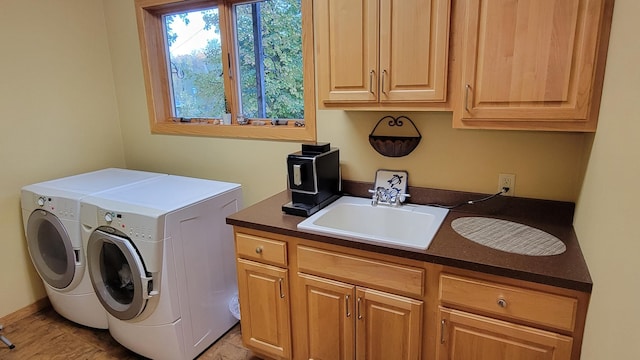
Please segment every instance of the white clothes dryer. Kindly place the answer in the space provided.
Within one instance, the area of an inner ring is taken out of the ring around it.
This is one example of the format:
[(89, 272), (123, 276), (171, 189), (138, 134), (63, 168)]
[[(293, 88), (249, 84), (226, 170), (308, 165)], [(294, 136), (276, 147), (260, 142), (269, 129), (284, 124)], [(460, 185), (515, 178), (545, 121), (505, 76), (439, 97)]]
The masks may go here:
[(139, 354), (152, 359), (193, 359), (236, 324), (237, 320), (229, 310), (228, 305), (237, 290), (232, 226), (226, 224), (226, 217), (241, 209), (241, 187), (237, 184), (170, 175), (169, 176), (84, 198), (81, 203), (83, 237), (87, 242), (87, 260), (90, 278), (96, 294), (108, 313), (109, 329), (111, 336), (122, 345)]
[(21, 203), (24, 228), (30, 257), (39, 275), (42, 279), (48, 296), (53, 307), (60, 315), (76, 323), (90, 327), (106, 329), (108, 325), (106, 313), (96, 297), (88, 277), (84, 247), (82, 242), (80, 226), (80, 199), (91, 194), (167, 175), (149, 172), (110, 168), (24, 186), (21, 191)]

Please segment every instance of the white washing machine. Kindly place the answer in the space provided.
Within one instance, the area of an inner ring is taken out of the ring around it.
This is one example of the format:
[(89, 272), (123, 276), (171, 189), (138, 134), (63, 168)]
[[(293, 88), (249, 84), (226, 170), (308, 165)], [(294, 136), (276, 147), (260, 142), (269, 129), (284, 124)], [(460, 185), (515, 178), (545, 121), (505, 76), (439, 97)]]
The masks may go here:
[(88, 276), (80, 227), (80, 198), (102, 191), (167, 175), (140, 171), (110, 168), (24, 186), (21, 191), (21, 202), (23, 222), (29, 253), (33, 263), (44, 284), (47, 294), (54, 309), (62, 316), (76, 323), (95, 328), (107, 329), (108, 323), (106, 313), (95, 295)]
[(226, 224), (226, 217), (241, 208), (241, 187), (237, 184), (169, 175), (169, 176), (84, 198), (81, 203), (82, 236), (87, 242), (87, 260), (91, 281), (99, 300), (108, 312), (109, 330), (114, 339), (134, 352), (152, 359), (194, 359), (238, 322), (227, 306), (237, 291), (232, 227)]

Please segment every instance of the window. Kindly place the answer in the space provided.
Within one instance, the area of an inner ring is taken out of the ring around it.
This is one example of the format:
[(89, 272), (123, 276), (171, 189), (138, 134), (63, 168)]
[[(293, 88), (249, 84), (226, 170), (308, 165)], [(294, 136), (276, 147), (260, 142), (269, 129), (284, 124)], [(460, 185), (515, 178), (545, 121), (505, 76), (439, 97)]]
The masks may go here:
[(216, 1), (212, 0), (136, 0), (136, 4), (151, 130), (156, 133), (308, 141), (315, 141), (315, 94), (311, 8), (311, 0)]

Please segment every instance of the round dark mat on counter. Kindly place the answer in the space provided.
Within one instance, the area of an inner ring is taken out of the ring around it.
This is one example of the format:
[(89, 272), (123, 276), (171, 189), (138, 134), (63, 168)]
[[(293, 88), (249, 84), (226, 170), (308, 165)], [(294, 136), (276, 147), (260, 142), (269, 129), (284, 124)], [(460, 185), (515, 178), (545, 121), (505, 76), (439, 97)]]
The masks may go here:
[(526, 225), (499, 219), (480, 217), (462, 217), (452, 221), (452, 229), (465, 238), (480, 244), (495, 249), (507, 252), (532, 256), (545, 256), (562, 254), (566, 249), (565, 244), (556, 237), (541, 230)]

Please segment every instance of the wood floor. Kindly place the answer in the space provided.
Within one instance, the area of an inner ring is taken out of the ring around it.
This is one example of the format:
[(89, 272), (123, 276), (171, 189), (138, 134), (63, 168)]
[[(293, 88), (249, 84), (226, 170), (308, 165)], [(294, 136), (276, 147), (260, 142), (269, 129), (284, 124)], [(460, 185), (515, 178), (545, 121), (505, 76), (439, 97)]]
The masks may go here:
[[(94, 359), (105, 360), (109, 359), (128, 360), (140, 360), (144, 358), (128, 350), (112, 339), (107, 330), (97, 330), (78, 325), (58, 315), (52, 308), (48, 307), (33, 314), (8, 324), (5, 324), (1, 334), (5, 336), (16, 346), (11, 350), (0, 342), (0, 360), (54, 360), (81, 359), (85, 360)], [(197, 358), (199, 360), (260, 360), (250, 351), (243, 347), (241, 341), (240, 325), (238, 324)]]

